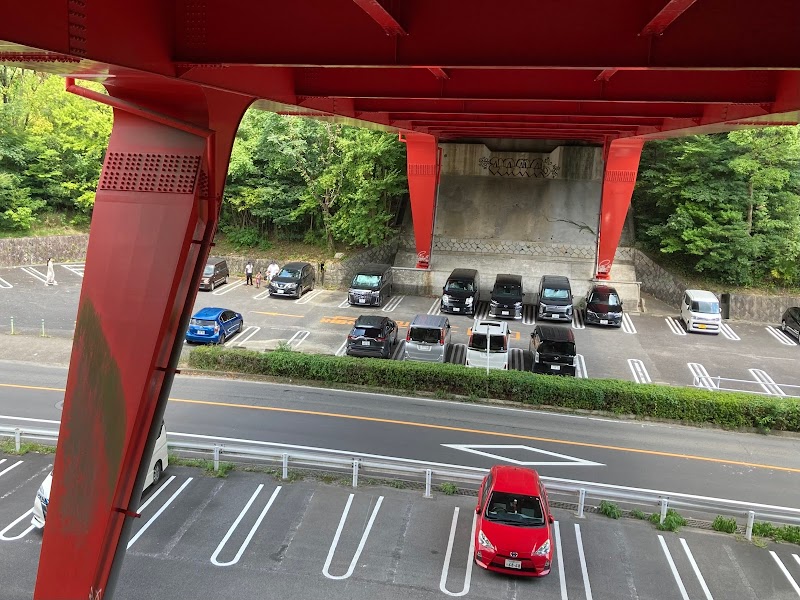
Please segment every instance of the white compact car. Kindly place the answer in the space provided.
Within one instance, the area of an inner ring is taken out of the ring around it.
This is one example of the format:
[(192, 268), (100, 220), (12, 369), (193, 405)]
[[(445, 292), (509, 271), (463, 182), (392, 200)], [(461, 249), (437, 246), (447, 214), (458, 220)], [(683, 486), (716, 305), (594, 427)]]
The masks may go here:
[(466, 367), (492, 369), (508, 369), (510, 332), (506, 322), (490, 320), (475, 320), (469, 336), (469, 340), (466, 353)]
[[(161, 429), (154, 450), (151, 460), (149, 470), (145, 480), (144, 487), (145, 489), (159, 481), (163, 471), (168, 465), (168, 455), (166, 431), (164, 422), (162, 421)], [(31, 524), (40, 529), (44, 527), (48, 508), (52, 483), (53, 473), (52, 470), (47, 476), (40, 486), (34, 499), (33, 514)]]

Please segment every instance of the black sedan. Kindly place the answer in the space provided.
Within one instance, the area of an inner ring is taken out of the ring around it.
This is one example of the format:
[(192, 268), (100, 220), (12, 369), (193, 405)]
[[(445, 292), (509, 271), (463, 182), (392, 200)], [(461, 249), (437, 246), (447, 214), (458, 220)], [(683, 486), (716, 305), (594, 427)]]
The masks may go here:
[(381, 316), (363, 315), (358, 317), (347, 339), (346, 354), (350, 356), (359, 356), (383, 358), (390, 358), (393, 349), (397, 343), (398, 329), (396, 322), (391, 319)]
[(800, 341), (800, 307), (790, 307), (785, 310), (781, 319), (781, 330), (785, 333), (790, 333)]
[(617, 327), (621, 327), (623, 314), (622, 302), (615, 288), (604, 285), (594, 285), (587, 294), (585, 302), (585, 315), (584, 320), (586, 324), (609, 325)]

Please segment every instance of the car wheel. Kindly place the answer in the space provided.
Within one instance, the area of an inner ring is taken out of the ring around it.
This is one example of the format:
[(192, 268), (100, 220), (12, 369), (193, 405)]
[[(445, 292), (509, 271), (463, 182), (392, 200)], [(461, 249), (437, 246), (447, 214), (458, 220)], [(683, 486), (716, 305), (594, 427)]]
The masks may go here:
[(221, 331), (218, 342), (219, 345), (223, 345), (225, 343), (226, 337), (223, 331), (222, 333)]
[(227, 275), (224, 279), (223, 283), (226, 284), (228, 283), (228, 277)]
[(152, 479), (152, 485), (156, 485), (160, 480), (162, 472), (162, 466), (161, 461), (157, 461), (153, 468)]
[(786, 322), (784, 319), (781, 324), (781, 331), (785, 333), (787, 329)]
[(215, 283), (212, 279), (210, 286), (210, 291), (214, 291), (215, 287)]
[(238, 330), (237, 328), (237, 333), (240, 333), (243, 329), (243, 320), (242, 320), (239, 325)]

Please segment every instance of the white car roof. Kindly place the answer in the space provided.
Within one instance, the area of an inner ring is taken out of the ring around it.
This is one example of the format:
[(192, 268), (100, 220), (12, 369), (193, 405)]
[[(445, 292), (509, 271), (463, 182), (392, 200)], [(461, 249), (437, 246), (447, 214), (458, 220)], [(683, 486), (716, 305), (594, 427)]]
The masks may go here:
[(714, 301), (718, 301), (716, 295), (709, 291), (703, 290), (689, 289), (685, 291), (692, 299), (697, 300)]
[(473, 333), (486, 334), (486, 333), (501, 334), (506, 334), (508, 331), (508, 324), (505, 322), (489, 320), (476, 320), (473, 325), (472, 329)]

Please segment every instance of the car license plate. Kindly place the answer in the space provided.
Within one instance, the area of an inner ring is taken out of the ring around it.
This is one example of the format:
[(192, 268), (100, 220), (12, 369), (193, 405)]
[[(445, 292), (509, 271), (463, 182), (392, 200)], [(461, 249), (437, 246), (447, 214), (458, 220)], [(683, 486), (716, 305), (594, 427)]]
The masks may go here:
[(431, 351), (431, 346), (421, 345), (423, 346), (419, 346), (419, 349), (423, 351)]
[(197, 330), (196, 333), (198, 335), (206, 335), (206, 332), (203, 330)]
[(460, 308), (458, 307), (453, 307), (452, 311), (453, 310), (455, 312), (460, 312)]
[(551, 370), (558, 371), (560, 370), (561, 366), (559, 365), (551, 365)]
[(359, 298), (358, 302), (361, 304), (365, 304), (366, 303), (366, 299), (362, 298)]
[(505, 567), (508, 568), (517, 569), (521, 569), (522, 565), (522, 561), (518, 560), (514, 560), (506, 559), (505, 562)]
[(282, 289), (278, 289), (277, 292), (279, 294), (284, 294), (285, 292), (286, 291)]
[(363, 345), (361, 346), (368, 346), (370, 345), (370, 341), (368, 340), (362, 340), (361, 344)]
[(706, 327), (706, 325), (704, 324), (699, 324), (696, 326), (700, 329), (705, 329)]
[(508, 316), (509, 315), (509, 311), (502, 311), (501, 314), (505, 316)]
[(599, 324), (606, 325), (608, 324), (608, 320), (606, 319), (601, 319)]

